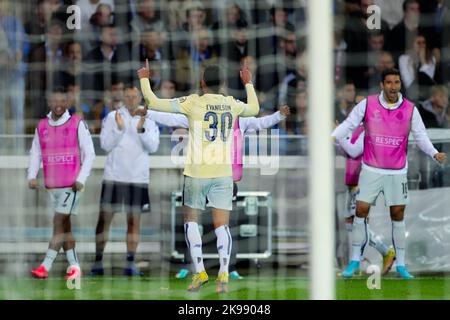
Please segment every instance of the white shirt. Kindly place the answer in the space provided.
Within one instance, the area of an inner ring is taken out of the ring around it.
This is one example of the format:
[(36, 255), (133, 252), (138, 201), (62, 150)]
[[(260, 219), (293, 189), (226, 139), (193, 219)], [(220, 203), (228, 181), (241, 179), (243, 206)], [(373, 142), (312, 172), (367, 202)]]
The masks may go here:
[[(258, 118), (254, 117), (239, 117), (239, 127), (243, 135), (247, 132), (257, 131), (263, 129), (269, 128), (275, 125), (286, 118), (286, 117), (278, 111), (274, 113), (274, 114)], [(170, 127), (178, 127), (182, 128), (189, 129), (189, 125), (187, 117), (181, 114), (177, 114), (161, 112), (150, 110), (148, 110), (146, 117), (162, 125)]]
[[(140, 117), (131, 115), (126, 107), (122, 107), (116, 111), (111, 111), (105, 118), (103, 122), (100, 137), (101, 148), (105, 150), (107, 154), (103, 178), (104, 180), (129, 183), (144, 183), (148, 184), (150, 175), (149, 168), (149, 153), (155, 153), (159, 146), (159, 130), (153, 120), (146, 119), (143, 126), (146, 132), (140, 133), (137, 132), (137, 127)], [(124, 122), (124, 129), (119, 131), (115, 118), (118, 111)]]
[[(418, 147), (426, 154), (433, 158), (438, 151), (435, 149), (428, 136), (420, 114), (416, 107), (414, 106), (411, 127), (411, 132)], [(364, 99), (356, 105), (344, 122), (333, 131), (332, 136), (336, 138), (337, 141), (345, 137), (354, 130), (363, 120), (366, 109), (367, 99)], [(363, 163), (363, 169), (383, 174), (403, 174), (407, 173), (407, 161), (404, 168), (397, 170), (374, 168)], [(403, 103), (403, 97), (399, 92), (399, 99), (395, 105), (391, 108), (389, 108), (387, 103), (384, 98), (382, 91), (379, 96), (379, 100), (384, 108), (394, 110), (398, 108)]]
[[(84, 185), (88, 176), (89, 176), (95, 157), (95, 153), (92, 139), (89, 130), (83, 121), (80, 121), (78, 128), (78, 138), (80, 151), (81, 163), (80, 171), (76, 180)], [(30, 152), (30, 155), (27, 178), (29, 180), (36, 179), (42, 162), (42, 156), (38, 134), (36, 128)], [(51, 112), (47, 114), (48, 121), (50, 126), (60, 126), (67, 122), (71, 116), (67, 110), (56, 122), (51, 118)]]
[[(399, 69), (401, 76), (402, 81), (407, 89), (409, 88), (414, 81), (416, 77), (416, 71), (411, 60), (411, 56), (404, 54), (399, 57)], [(421, 65), (419, 71), (420, 71), (428, 75), (432, 79), (434, 78), (436, 66), (436, 61), (434, 57), (432, 57), (431, 62)]]

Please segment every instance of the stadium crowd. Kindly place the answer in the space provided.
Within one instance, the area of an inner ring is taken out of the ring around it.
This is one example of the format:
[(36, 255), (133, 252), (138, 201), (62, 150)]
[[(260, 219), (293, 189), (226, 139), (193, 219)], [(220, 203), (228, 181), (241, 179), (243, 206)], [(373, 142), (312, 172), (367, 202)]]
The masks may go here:
[[(203, 1), (189, 0), (46, 0), (20, 1), (2, 0), (0, 6), (0, 134), (11, 133), (16, 134), (31, 133), (38, 120), (47, 114), (46, 94), (51, 88), (63, 86), (69, 94), (71, 107), (69, 112), (79, 114), (88, 122), (92, 133), (99, 133), (102, 120), (110, 110), (114, 110), (123, 104), (123, 90), (126, 85), (139, 84), (134, 72), (148, 58), (152, 72), (152, 87), (164, 98), (178, 97), (199, 89), (199, 82), (204, 66), (219, 63), (227, 72), (229, 94), (245, 100), (245, 93), (238, 71), (243, 63), (247, 63), (254, 75), (254, 82), (261, 105), (261, 114), (270, 114), (284, 104), (289, 105), (292, 111), (287, 120), (280, 125), (282, 133), (294, 135), (307, 134), (307, 104), (306, 1), (244, 0), (227, 1), (207, 0)], [(336, 119), (341, 122), (353, 107), (358, 96), (365, 96), (380, 91), (379, 82), (382, 71), (393, 66), (400, 70), (403, 83), (403, 93), (417, 105), (427, 128), (450, 128), (448, 101), (450, 77), (450, 3), (446, 0), (334, 0), (335, 34), (334, 40), (336, 103)], [(369, 30), (366, 24), (371, 15), (366, 10), (373, 3), (381, 8), (381, 30)], [(81, 30), (69, 30), (67, 7), (76, 4), (81, 10)]]

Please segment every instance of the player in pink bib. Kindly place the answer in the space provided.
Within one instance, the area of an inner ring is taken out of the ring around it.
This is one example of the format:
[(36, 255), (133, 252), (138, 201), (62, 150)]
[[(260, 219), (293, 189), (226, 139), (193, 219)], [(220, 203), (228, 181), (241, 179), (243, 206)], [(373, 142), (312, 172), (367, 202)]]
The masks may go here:
[[(349, 242), (351, 239), (356, 208), (356, 198), (359, 191), (359, 176), (361, 171), (363, 154), (364, 128), (361, 124), (350, 134), (352, 135), (339, 140), (339, 146), (346, 157), (345, 183), (347, 187), (344, 215), (345, 219), (345, 225), (348, 235)], [(383, 256), (383, 267), (382, 274), (385, 275), (390, 270), (395, 259), (395, 251), (386, 244), (383, 241), (367, 224), (367, 234), (368, 238), (360, 251), (363, 258), (365, 249), (368, 245), (376, 249)]]
[(62, 89), (56, 88), (50, 93), (48, 102), (51, 112), (43, 119), (38, 124), (30, 152), (30, 159), (28, 171), (28, 184), (31, 189), (38, 188), (37, 176), (42, 162), (44, 177), (44, 185), (48, 192), (50, 203), (55, 212), (53, 220), (53, 234), (45, 258), (39, 267), (31, 271), (32, 277), (46, 279), (59, 250), (63, 247), (69, 264), (67, 279), (75, 279), (81, 277), (81, 271), (75, 249), (75, 239), (71, 230), (71, 215), (75, 215), (77, 211), (77, 206), (86, 180), (90, 172), (95, 156), (93, 144), (88, 128), (77, 115), (69, 115), (66, 92)]
[(441, 163), (445, 162), (447, 158), (445, 153), (441, 153), (436, 150), (428, 137), (422, 120), (418, 111), (411, 102), (404, 98), (400, 93), (401, 85), (400, 72), (394, 68), (383, 71), (381, 82), (382, 92), (378, 95), (369, 96), (357, 105), (342, 124), (334, 130), (332, 136), (339, 140), (347, 135), (363, 123), (365, 130), (363, 159), (359, 183), (360, 192), (357, 196), (356, 213), (353, 224), (352, 238), (352, 259), (343, 274), (345, 278), (350, 278), (358, 268), (361, 255), (361, 247), (368, 237), (367, 233), (367, 219), (371, 205), (375, 205), (379, 194), (383, 192), (386, 206), (389, 206), (392, 225), (392, 241), (396, 256), (396, 270), (399, 276), (404, 279), (414, 278), (408, 271), (405, 264), (406, 230), (404, 219), (405, 208), (409, 201), (407, 177), (407, 154), (408, 138), (411, 131), (418, 147), (435, 160)]

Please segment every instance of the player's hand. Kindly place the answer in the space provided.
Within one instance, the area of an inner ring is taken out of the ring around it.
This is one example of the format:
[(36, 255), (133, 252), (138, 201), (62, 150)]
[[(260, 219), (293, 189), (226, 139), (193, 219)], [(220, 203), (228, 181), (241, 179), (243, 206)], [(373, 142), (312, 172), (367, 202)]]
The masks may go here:
[(434, 155), (434, 159), (440, 163), (441, 163), (441, 164), (446, 162), (447, 161), (447, 157), (446, 153), (437, 153)]
[(122, 131), (124, 128), (124, 121), (122, 117), (121, 116), (118, 111), (116, 111), (115, 118), (115, 120), (119, 130)]
[(247, 63), (245, 62), (240, 72), (240, 76), (243, 83), (245, 85), (249, 83), (251, 83), (252, 79), (252, 75), (249, 69), (248, 68)]
[(340, 124), (338, 120), (335, 120), (334, 126), (335, 130)]
[(83, 184), (77, 181), (75, 181), (75, 182), (72, 186), (72, 191), (75, 192), (82, 190), (84, 186)]
[(289, 106), (285, 105), (284, 105), (282, 106), (281, 106), (279, 110), (281, 114), (282, 115), (286, 117), (287, 116), (290, 114), (290, 110)]
[(136, 115), (141, 117), (145, 117), (147, 114), (148, 109), (146, 105), (144, 108), (138, 108), (135, 110), (133, 115), (136, 116)]
[(38, 186), (38, 182), (37, 179), (32, 179), (28, 181), (28, 185), (30, 189), (37, 189), (39, 185)]
[(419, 58), (422, 65), (427, 63), (427, 59), (426, 57), (427, 53), (425, 48), (420, 48), (419, 51)]
[(146, 62), (145, 67), (142, 68), (137, 71), (137, 72), (139, 79), (148, 78), (150, 78), (151, 74), (149, 66), (148, 59), (146, 59)]
[(145, 116), (141, 116), (139, 122), (138, 120), (137, 129), (138, 131), (142, 129), (144, 125), (146, 117), (145, 119)]

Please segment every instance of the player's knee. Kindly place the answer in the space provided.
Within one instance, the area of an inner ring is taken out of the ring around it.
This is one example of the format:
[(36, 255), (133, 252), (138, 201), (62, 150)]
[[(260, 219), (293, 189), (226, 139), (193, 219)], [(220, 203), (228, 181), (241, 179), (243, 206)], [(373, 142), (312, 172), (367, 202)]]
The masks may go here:
[(139, 228), (139, 220), (135, 219), (128, 219), (127, 226), (128, 224), (128, 230), (130, 231), (134, 231), (132, 232), (137, 231), (135, 230)]
[(359, 211), (357, 207), (355, 214), (356, 217), (361, 218), (367, 218), (368, 216), (369, 210), (364, 209), (366, 208), (361, 208)]
[(65, 224), (66, 224), (66, 219), (70, 216), (64, 214), (56, 213), (53, 218), (53, 223), (56, 228), (60, 228), (63, 229)]
[(394, 221), (402, 221), (404, 219), (404, 215), (403, 212), (398, 212), (398, 211), (396, 212), (391, 212), (391, 220)]
[(368, 216), (370, 208), (370, 204), (364, 202), (358, 201), (357, 200), (356, 206), (355, 215), (360, 218), (365, 218)]
[(404, 213), (405, 207), (403, 206), (391, 206), (390, 209), (391, 220), (396, 221), (402, 221), (404, 218)]

